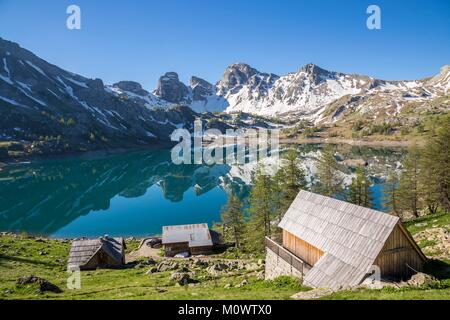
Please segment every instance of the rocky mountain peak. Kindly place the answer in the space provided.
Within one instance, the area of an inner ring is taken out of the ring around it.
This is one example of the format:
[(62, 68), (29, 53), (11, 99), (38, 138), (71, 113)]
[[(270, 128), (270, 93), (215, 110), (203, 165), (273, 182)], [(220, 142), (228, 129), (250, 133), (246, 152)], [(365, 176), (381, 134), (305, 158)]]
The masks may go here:
[(142, 88), (141, 84), (138, 83), (133, 81), (120, 81), (120, 82), (113, 84), (113, 87), (121, 89), (121, 90), (130, 92), (141, 96), (145, 96), (149, 94), (147, 91)]
[(300, 69), (299, 73), (305, 73), (307, 74), (307, 78), (313, 83), (317, 85), (323, 80), (331, 76), (333, 73), (324, 69), (323, 69), (316, 65), (312, 63), (309, 63), (304, 66)]
[(194, 88), (198, 86), (207, 87), (213, 87), (213, 85), (207, 81), (201, 78), (194, 76), (192, 76), (189, 83), (191, 88)]
[(279, 77), (275, 74), (271, 74), (263, 73), (254, 68), (247, 64), (243, 63), (237, 63), (231, 65), (226, 69), (222, 79), (217, 85), (219, 89), (220, 94), (224, 95), (229, 92), (235, 93), (242, 89), (243, 86), (247, 85), (253, 89), (261, 90), (265, 90), (276, 81)]
[(198, 77), (193, 76), (190, 80), (190, 86), (192, 90), (193, 96), (193, 100), (196, 101), (202, 100), (206, 100), (206, 97), (214, 94), (215, 90), (213, 85), (205, 80)]
[(245, 85), (249, 79), (254, 75), (258, 73), (258, 71), (247, 64), (241, 63), (236, 63), (238, 64), (233, 64), (228, 67), (225, 71), (222, 79), (220, 82), (221, 86), (230, 89), (240, 86)]
[(305, 65), (299, 70), (302, 72), (303, 72), (311, 74), (317, 74), (322, 73), (327, 71), (323, 69), (316, 65), (312, 63), (310, 63)]
[(185, 100), (189, 92), (188, 87), (181, 82), (177, 73), (175, 72), (168, 72), (159, 79), (157, 88), (154, 93), (158, 97), (162, 99), (171, 103), (179, 103)]

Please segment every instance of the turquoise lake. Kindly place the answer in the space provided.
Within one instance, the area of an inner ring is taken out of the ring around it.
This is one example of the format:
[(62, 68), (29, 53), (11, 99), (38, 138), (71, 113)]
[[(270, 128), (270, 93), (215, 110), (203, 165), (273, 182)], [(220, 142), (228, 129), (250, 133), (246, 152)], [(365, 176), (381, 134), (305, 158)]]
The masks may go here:
[[(138, 237), (161, 233), (162, 226), (206, 222), (210, 224), (220, 221), (220, 211), (227, 200), (228, 194), (233, 193), (245, 201), (251, 189), (249, 182), (254, 165), (235, 167), (224, 165), (207, 166), (197, 165), (175, 165), (171, 162), (170, 150), (152, 150), (102, 156), (83, 156), (67, 159), (55, 159), (9, 166), (0, 173), (0, 231), (26, 232), (30, 234), (49, 236), (57, 238), (94, 237), (106, 234), (113, 236), (131, 236)], [(374, 208), (383, 210), (381, 203), (383, 176), (390, 170), (394, 170), (404, 153), (401, 149), (336, 146), (337, 158), (343, 165), (343, 173), (347, 181), (351, 180), (352, 166), (346, 162), (350, 159), (362, 159), (369, 162), (369, 169), (373, 182)], [(314, 163), (320, 150), (320, 145), (299, 146), (309, 181), (314, 179)]]

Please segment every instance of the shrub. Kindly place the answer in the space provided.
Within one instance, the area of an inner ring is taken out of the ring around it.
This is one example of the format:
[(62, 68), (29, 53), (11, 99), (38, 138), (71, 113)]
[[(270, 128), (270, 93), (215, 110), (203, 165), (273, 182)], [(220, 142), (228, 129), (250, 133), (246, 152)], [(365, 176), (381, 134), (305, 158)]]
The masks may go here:
[(352, 130), (356, 132), (360, 131), (364, 128), (365, 124), (365, 122), (361, 120), (359, 120), (355, 122), (352, 126)]

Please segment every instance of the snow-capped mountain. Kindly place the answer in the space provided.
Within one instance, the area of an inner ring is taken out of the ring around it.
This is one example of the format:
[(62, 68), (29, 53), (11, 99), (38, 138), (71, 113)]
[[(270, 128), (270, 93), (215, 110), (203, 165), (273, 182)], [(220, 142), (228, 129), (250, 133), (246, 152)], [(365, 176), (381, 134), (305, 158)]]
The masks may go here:
[[(298, 118), (307, 118), (317, 121), (324, 119), (326, 110), (335, 102), (345, 97), (354, 102), (365, 97), (390, 98), (395, 101), (395, 105), (400, 105), (411, 100), (422, 101), (430, 100), (447, 94), (450, 87), (450, 66), (444, 66), (440, 74), (432, 78), (415, 81), (385, 81), (359, 75), (352, 75), (324, 70), (314, 64), (309, 64), (303, 67), (297, 72), (280, 77), (257, 72), (245, 65), (239, 64), (228, 68), (223, 79), (217, 85), (217, 93), (225, 98), (229, 104), (226, 111), (231, 112), (239, 111), (266, 116), (294, 116)], [(235, 74), (243, 70), (247, 71), (236, 81)], [(362, 106), (359, 110), (364, 111)], [(394, 102), (390, 101), (390, 105)]]
[[(148, 93), (137, 83), (124, 81), (106, 87), (100, 79), (90, 79), (64, 70), (43, 60), (17, 44), (0, 38), (0, 139), (22, 141), (37, 153), (82, 151), (115, 148), (125, 148), (170, 143), (170, 134), (177, 128), (192, 128), (194, 121), (199, 115), (186, 106), (169, 108), (172, 104)], [(155, 108), (156, 104), (167, 108)]]
[[(409, 112), (408, 121), (413, 117), (420, 117), (421, 111), (441, 112), (449, 110), (450, 66), (444, 66), (438, 76), (412, 81), (384, 81), (365, 76), (328, 71), (312, 64), (305, 65), (299, 71), (283, 76), (261, 72), (244, 63), (231, 64), (225, 71), (221, 80), (214, 84), (195, 76), (191, 78), (188, 85), (181, 82), (176, 72), (168, 72), (159, 79), (156, 89), (152, 92), (147, 91), (138, 83), (131, 81), (123, 81), (107, 86), (99, 79), (90, 79), (64, 70), (43, 60), (17, 44), (0, 38), (0, 139), (39, 142), (35, 148), (65, 151), (76, 151), (135, 146), (159, 143), (168, 144), (173, 129), (182, 127), (191, 128), (194, 118), (201, 117), (206, 120), (212, 117), (211, 112), (244, 113), (297, 120), (310, 119), (317, 123), (331, 123), (351, 119), (356, 115), (361, 115), (367, 120), (395, 118), (405, 110)], [(244, 120), (235, 118), (236, 126)]]
[[(192, 77), (189, 86), (182, 83), (175, 72), (168, 72), (160, 78), (157, 88), (153, 93), (145, 95), (148, 101), (147, 106), (164, 106), (178, 104), (190, 106), (195, 112), (207, 112), (222, 111), (230, 113), (237, 112), (242, 112), (270, 117), (279, 117), (331, 122), (336, 121), (337, 117), (344, 115), (347, 105), (331, 118), (326, 116), (336, 105), (346, 100), (349, 104), (353, 104), (353, 111), (364, 112), (373, 111), (374, 107), (382, 110), (395, 108), (386, 111), (392, 115), (400, 112), (404, 105), (412, 101), (423, 102), (447, 95), (450, 87), (450, 66), (444, 66), (439, 74), (434, 77), (411, 81), (384, 81), (367, 76), (328, 71), (313, 64), (307, 64), (298, 71), (280, 77), (274, 74), (261, 72), (246, 64), (238, 63), (229, 66), (225, 71), (222, 79), (214, 85), (197, 77)], [(384, 102), (379, 105), (380, 100)]]

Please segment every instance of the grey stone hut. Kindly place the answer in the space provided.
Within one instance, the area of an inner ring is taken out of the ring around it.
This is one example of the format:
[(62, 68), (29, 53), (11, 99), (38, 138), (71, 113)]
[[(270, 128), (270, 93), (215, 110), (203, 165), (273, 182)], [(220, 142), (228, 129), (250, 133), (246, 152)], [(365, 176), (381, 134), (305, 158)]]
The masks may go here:
[(90, 270), (98, 268), (119, 267), (125, 264), (125, 252), (126, 246), (123, 238), (114, 238), (105, 236), (97, 239), (90, 239), (76, 240), (72, 242), (68, 263), (68, 270), (73, 270), (77, 269), (84, 270)]
[(395, 279), (408, 277), (418, 271), (422, 270), (427, 259), (404, 226), (398, 217), (381, 212), (301, 190), (278, 226), (282, 229), (282, 238), (280, 242), (266, 237), (266, 278), (274, 278), (280, 275), (289, 275), (302, 277), (306, 285), (317, 288), (328, 288), (353, 287), (358, 285), (374, 272), (378, 272), (382, 278)]

